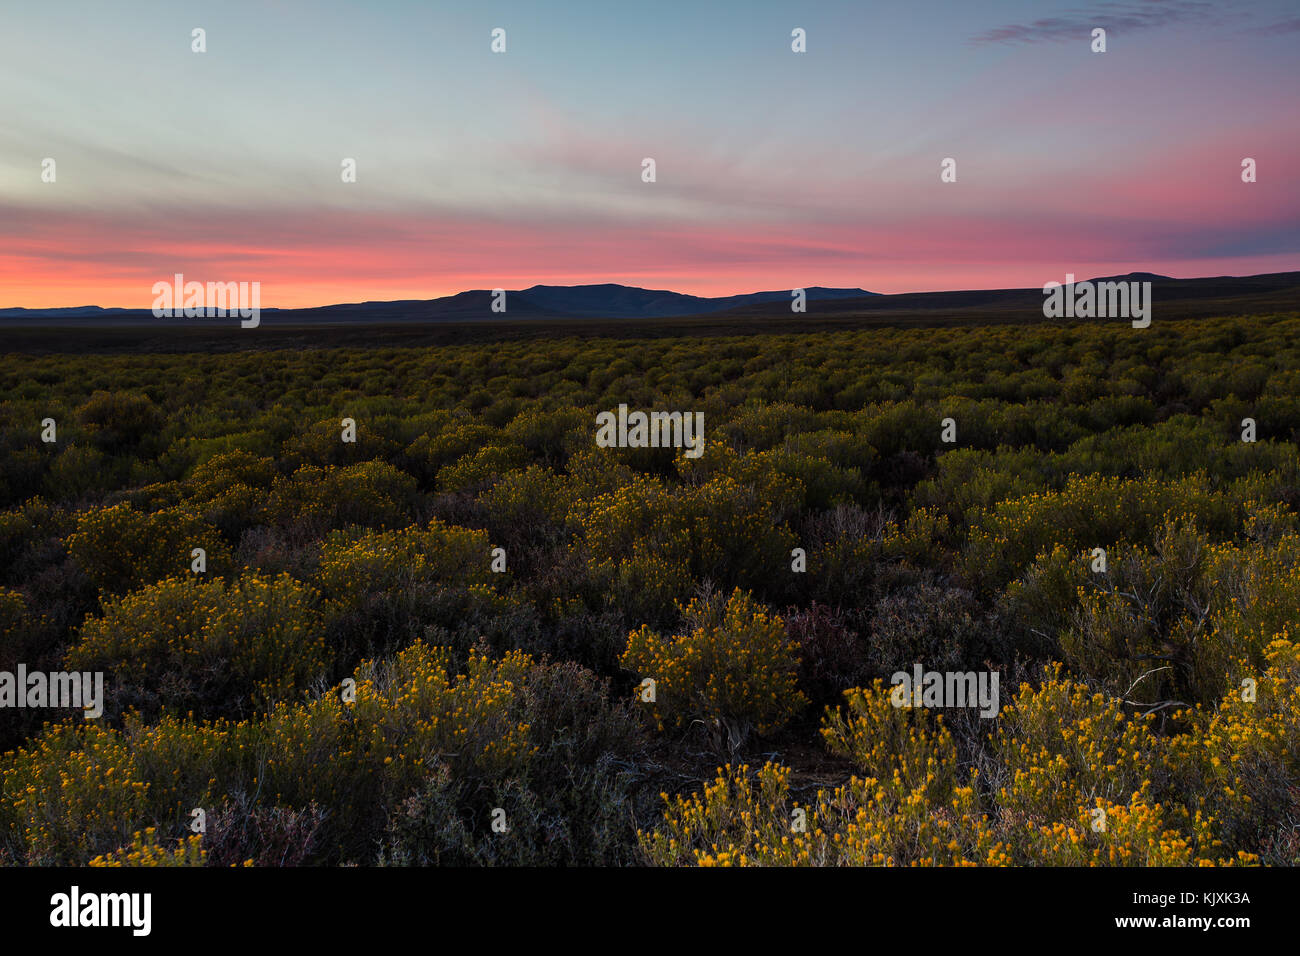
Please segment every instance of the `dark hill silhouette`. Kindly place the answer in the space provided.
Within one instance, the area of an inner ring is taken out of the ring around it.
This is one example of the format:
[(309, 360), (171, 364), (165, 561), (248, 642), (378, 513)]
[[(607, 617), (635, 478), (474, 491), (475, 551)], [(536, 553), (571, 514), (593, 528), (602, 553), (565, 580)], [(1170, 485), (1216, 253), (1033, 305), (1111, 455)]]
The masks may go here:
[[(771, 291), (720, 297), (700, 297), (662, 290), (650, 290), (613, 284), (602, 285), (552, 286), (537, 285), (514, 294), (518, 298), (556, 313), (571, 316), (622, 318), (642, 318), (699, 315), (752, 304), (781, 303), (788, 306), (792, 299), (791, 290)], [(828, 299), (859, 298), (875, 294), (861, 289), (836, 289), (811, 286), (805, 290), (807, 301), (823, 301)]]
[[(615, 284), (567, 286), (536, 285), (528, 289), (506, 292), (506, 314), (491, 312), (493, 296), (491, 290), (472, 290), (430, 300), (371, 301), (292, 310), (262, 308), (262, 315), (294, 315), (297, 319), (339, 321), (432, 321), (477, 318), (516, 318), (532, 316), (554, 316), (620, 319), (677, 317), (706, 314), (748, 305), (774, 303), (790, 304), (791, 290), (752, 293), (722, 297), (702, 297), (662, 290), (651, 290)], [(148, 310), (105, 309), (90, 307), (58, 309), (0, 309), (0, 319), (55, 319), (154, 318)], [(875, 295), (865, 290), (812, 287), (805, 290), (807, 302), (844, 298), (859, 298)]]
[[(261, 326), (307, 329), (315, 326), (354, 327), (363, 338), (367, 327), (457, 326), (456, 335), (491, 336), (511, 325), (510, 334), (523, 334), (523, 326), (550, 327), (574, 323), (588, 333), (605, 321), (611, 334), (621, 329), (707, 329), (718, 332), (782, 328), (797, 329), (883, 325), (955, 325), (1042, 321), (1043, 288), (943, 291), (881, 295), (858, 289), (807, 288), (807, 312), (791, 313), (789, 290), (711, 298), (611, 284), (572, 286), (538, 286), (506, 293), (507, 312), (492, 313), (490, 290), (472, 290), (436, 299), (354, 303), (302, 309), (262, 309)], [(1137, 272), (1121, 276), (1095, 278), (1086, 281), (1151, 281), (1155, 321), (1204, 316), (1278, 312), (1300, 309), (1300, 272), (1178, 279)], [(45, 310), (0, 309), (0, 325), (6, 326), (11, 343), (17, 330), (66, 327), (114, 329), (147, 326), (159, 330), (218, 331), (219, 319), (155, 319), (148, 310), (105, 309), (90, 307)], [(469, 326), (484, 326), (484, 331), (469, 333)]]

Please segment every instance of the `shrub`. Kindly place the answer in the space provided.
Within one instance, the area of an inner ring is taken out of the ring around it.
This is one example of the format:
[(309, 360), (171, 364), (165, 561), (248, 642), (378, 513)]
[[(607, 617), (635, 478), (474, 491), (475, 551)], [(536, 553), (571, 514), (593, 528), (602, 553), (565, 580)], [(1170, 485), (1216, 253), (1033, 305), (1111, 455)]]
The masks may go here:
[(107, 594), (114, 595), (172, 576), (189, 572), (192, 562), (192, 549), (205, 549), (207, 573), (214, 576), (226, 573), (230, 565), (230, 550), (214, 528), (198, 516), (182, 508), (142, 514), (126, 502), (110, 507), (84, 511), (77, 516), (76, 530), (66, 539), (69, 552), (96, 585)]
[(90, 859), (87, 865), (93, 867), (165, 867), (204, 866), (206, 861), (206, 851), (203, 845), (203, 837), (197, 834), (179, 839), (174, 847), (162, 846), (158, 839), (156, 828), (151, 827), (142, 832), (135, 833), (129, 845), (113, 852)]
[[(533, 667), (528, 673), (517, 702), (535, 748), (533, 756), (507, 779), (484, 791), (479, 781), (458, 779), (442, 766), (391, 815), (381, 860), (393, 865), (617, 865), (632, 862), (634, 801), (628, 755), (640, 740), (639, 723), (628, 701), (610, 702), (604, 682), (577, 665), (568, 663)], [(505, 810), (506, 834), (491, 830), (492, 811)]]
[(319, 421), (283, 442), (279, 457), (291, 467), (312, 466), (346, 466), (378, 459), (385, 459), (394, 454), (401, 445), (383, 432), (381, 423), (372, 416), (368, 418), (358, 411), (351, 416), (356, 423), (355, 442), (342, 442), (342, 419), (350, 416), (344, 411), (336, 417)]
[(432, 486), (440, 469), (492, 442), (496, 435), (493, 429), (480, 423), (465, 420), (448, 424), (443, 430), (418, 437), (409, 444), (404, 453), (406, 459), (411, 462), (413, 472), (421, 481), (424, 486)]
[(117, 709), (138, 705), (151, 714), (164, 707), (180, 714), (192, 710), (208, 716), (260, 710), (301, 693), (310, 681), (324, 675), (331, 659), (323, 638), (324, 622), (315, 590), (284, 575), (274, 579), (248, 574), (229, 584), (219, 579), (205, 583), (194, 576), (169, 579), (107, 603), (102, 615), (85, 621), (80, 640), (68, 653), (69, 668), (112, 673)]
[(1215, 542), (1228, 539), (1247, 517), (1247, 493), (1216, 489), (1205, 476), (1199, 475), (1174, 482), (1156, 480), (1128, 481), (1096, 476), (1072, 477), (1060, 491), (1037, 493), (1008, 500), (974, 514), (964, 561), (965, 574), (980, 587), (1001, 586), (1018, 576), (1040, 555), (1059, 545), (1078, 552), (1117, 544), (1148, 545), (1168, 521), (1191, 522)]
[(189, 505), (200, 512), (229, 538), (236, 539), (242, 531), (270, 520), (268, 512), (270, 488), (278, 475), (273, 459), (257, 456), (241, 449), (218, 454), (196, 466), (189, 480)]
[(895, 705), (893, 692), (878, 679), (867, 689), (855, 688), (845, 692), (846, 709), (828, 709), (820, 732), (831, 752), (850, 760), (872, 780), (899, 798), (915, 794), (932, 805), (946, 802), (957, 783), (957, 759), (954, 741), (941, 716), (932, 716), (927, 708)]
[(369, 590), (388, 591), (415, 584), (442, 582), (464, 584), (488, 583), (491, 579), (489, 548), (486, 533), (448, 525), (434, 518), (426, 527), (412, 526), (400, 531), (383, 532), (358, 529), (331, 532), (322, 543), (319, 580), (326, 592), (337, 599)]
[(92, 858), (129, 844), (134, 831), (150, 818), (150, 784), (141, 778), (128, 740), (99, 723), (78, 722), (51, 726), (35, 742), (0, 757), (0, 841), (15, 859), (28, 865), (83, 865)]
[(50, 463), (42, 484), (42, 492), (53, 500), (76, 502), (86, 498), (96, 498), (121, 482), (123, 469), (98, 448), (92, 445), (70, 444), (59, 451)]
[(939, 586), (926, 580), (903, 587), (885, 597), (877, 604), (870, 622), (869, 637), (865, 644), (865, 669), (873, 676), (885, 676), (919, 663), (932, 670), (955, 671), (979, 667), (989, 660), (1003, 660), (1009, 655), (997, 639), (997, 623), (988, 620), (971, 594), (960, 589)]
[(834, 790), (819, 789), (811, 801), (803, 803), (791, 799), (790, 769), (770, 762), (751, 775), (748, 766), (720, 768), (714, 781), (706, 785), (702, 794), (671, 798), (658, 829), (640, 834), (640, 843), (648, 861), (655, 865), (762, 866), (968, 865), (999, 859), (1002, 852), (970, 786), (957, 788), (945, 805), (935, 806), (916, 795), (898, 802), (872, 780), (855, 777)]
[(438, 471), (436, 482), (440, 491), (477, 492), (492, 485), (500, 477), (523, 467), (528, 457), (527, 452), (519, 446), (488, 445), (463, 456)]
[(1170, 765), (1174, 779), (1189, 803), (1205, 811), (1229, 850), (1252, 853), (1280, 829), (1278, 822), (1294, 818), (1295, 781), (1300, 778), (1300, 646), (1285, 629), (1264, 650), (1263, 667), (1255, 668), (1242, 661), (1224, 681), (1225, 691), (1215, 707), (1197, 710), (1191, 718), (1191, 730), (1170, 742)]
[(278, 478), (272, 486), (268, 508), (270, 520), (281, 525), (297, 523), (319, 532), (354, 524), (374, 528), (397, 527), (408, 523), (416, 502), (416, 482), (414, 478), (384, 461), (368, 461), (342, 467), (301, 466), (290, 478)]
[(207, 815), (206, 830), (202, 841), (206, 866), (225, 867), (244, 865), (285, 867), (303, 865), (315, 852), (328, 812), (314, 803), (300, 809), (280, 806), (261, 807), (240, 793), (233, 801), (229, 800)]
[(502, 781), (519, 772), (533, 754), (528, 725), (519, 719), (518, 693), (533, 662), (517, 653), (495, 661), (473, 653), (460, 674), (451, 668), (447, 652), (416, 643), (386, 663), (365, 663), (352, 674), (354, 701), (344, 704), (339, 689), (304, 704), (286, 703), (257, 718), (240, 721), (192, 722), (167, 715), (151, 726), (130, 719), (122, 731), (86, 722), (52, 726), (33, 742), (0, 758), (0, 844), (17, 860), (30, 864), (78, 865), (128, 844), (134, 832), (152, 824), (163, 834), (182, 834), (193, 806), (218, 807), (242, 794), (257, 794), (257, 807), (329, 808), (312, 862), (370, 859), (390, 812), (443, 763), (460, 780)]
[(697, 582), (710, 582), (722, 587), (770, 587), (779, 569), (788, 569), (795, 538), (786, 526), (774, 522), (768, 497), (728, 476), (718, 476), (695, 488), (669, 489), (662, 481), (638, 476), (616, 493), (602, 495), (588, 504), (576, 505), (571, 517), (580, 524), (588, 551), (589, 569), (599, 580), (611, 582), (613, 597), (642, 619), (671, 604), (673, 595), (690, 591)]
[(0, 670), (10, 670), (19, 662), (25, 660), (28, 646), (29, 613), (27, 603), (22, 594), (11, 589), (0, 587)]
[(644, 626), (628, 635), (628, 646), (621, 660), (624, 667), (655, 681), (656, 700), (651, 706), (662, 730), (667, 722), (680, 727), (694, 720), (703, 720), (712, 733), (715, 747), (736, 750), (754, 729), (763, 736), (780, 729), (806, 706), (806, 697), (797, 689), (798, 651), (786, 632), (784, 622), (757, 604), (749, 594), (738, 589), (724, 602), (717, 594), (695, 598), (683, 611), (686, 633), (665, 638)]
[(1048, 824), (1074, 819), (1086, 800), (1097, 796), (1120, 804), (1136, 793), (1149, 800), (1161, 772), (1163, 757), (1160, 741), (1149, 729), (1153, 716), (1142, 718), (1127, 713), (1121, 700), (1091, 691), (1084, 685), (1061, 679), (1059, 667), (1045, 670), (1040, 688), (1023, 683), (1014, 699), (1002, 707), (994, 748), (1006, 770), (1006, 782), (998, 794), (999, 805), (1012, 817)]
[(374, 654), (401, 647), (434, 626), (477, 626), (481, 635), (485, 619), (505, 618), (507, 601), (491, 590), (490, 550), (486, 533), (449, 525), (435, 519), (424, 527), (413, 526), (400, 531), (377, 531), (355, 528), (329, 533), (322, 544), (317, 579), (329, 602), (333, 646), (351, 662), (356, 654)]
[(97, 391), (77, 410), (76, 417), (96, 447), (101, 451), (111, 454), (130, 449), (139, 444), (147, 437), (157, 433), (165, 420), (164, 415), (146, 395), (134, 392), (115, 392)]
[(563, 477), (544, 467), (531, 464), (528, 468), (507, 473), (480, 497), (489, 515), (490, 526), (496, 538), (520, 545), (530, 542), (551, 542), (561, 538), (568, 512), (573, 502), (569, 489)]
[(785, 617), (789, 637), (798, 646), (800, 658), (799, 684), (815, 704), (838, 701), (843, 691), (862, 684), (867, 677), (868, 666), (866, 645), (848, 625), (844, 615), (815, 602), (807, 609), (790, 608)]

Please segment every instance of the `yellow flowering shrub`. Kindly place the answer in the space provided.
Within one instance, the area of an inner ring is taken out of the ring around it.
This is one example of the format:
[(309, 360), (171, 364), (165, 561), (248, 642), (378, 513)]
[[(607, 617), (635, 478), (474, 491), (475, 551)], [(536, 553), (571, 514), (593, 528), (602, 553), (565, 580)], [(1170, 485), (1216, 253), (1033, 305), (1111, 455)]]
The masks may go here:
[(772, 522), (781, 522), (797, 515), (806, 504), (806, 497), (818, 491), (808, 485), (809, 471), (815, 469), (824, 473), (834, 469), (828, 462), (798, 456), (779, 449), (741, 455), (727, 443), (710, 443), (699, 457), (691, 459), (682, 454), (674, 459), (674, 469), (689, 486), (702, 487), (719, 479), (729, 479), (730, 483), (719, 481), (716, 487), (729, 487), (733, 484), (752, 490), (764, 504)]
[(831, 752), (850, 760), (865, 774), (893, 792), (902, 793), (921, 792), (928, 800), (940, 802), (948, 797), (957, 781), (957, 758), (954, 741), (941, 716), (932, 716), (927, 708), (894, 705), (893, 692), (877, 679), (869, 689), (849, 689), (844, 693), (846, 709), (828, 708), (821, 729), (822, 738)]
[(1281, 638), (1269, 648), (1270, 667), (1261, 678), (1254, 702), (1231, 693), (1215, 713), (1185, 712), (1177, 716), (1189, 729), (1169, 737), (1153, 733), (1153, 717), (1126, 714), (1123, 702), (1061, 677), (1059, 666), (1047, 670), (1038, 686), (1024, 684), (999, 715), (985, 774), (959, 771), (956, 746), (942, 720), (914, 707), (895, 707), (883, 683), (847, 692), (845, 709), (828, 709), (821, 730), (828, 747), (864, 773), (834, 788), (821, 788), (803, 805), (791, 799), (789, 769), (770, 763), (751, 776), (748, 767), (725, 767), (700, 793), (668, 798), (662, 825), (639, 836), (647, 860), (658, 865), (1010, 865), (1129, 866), (1257, 865), (1260, 826), (1294, 804), (1300, 742), (1300, 649)]
[(0, 568), (9, 568), (12, 575), (13, 566), (27, 549), (53, 524), (57, 514), (46, 501), (38, 497), (30, 500), (22, 506), (0, 510)]
[(727, 475), (718, 475), (698, 486), (667, 487), (660, 479), (636, 475), (618, 490), (576, 504), (569, 518), (583, 530), (589, 572), (598, 580), (608, 583), (616, 602), (634, 613), (651, 613), (673, 603), (676, 595), (692, 590), (696, 582), (711, 581), (721, 585), (753, 588), (769, 583), (775, 573), (788, 569), (795, 537), (785, 525), (774, 522), (773, 506), (764, 493)]
[(1300, 535), (1291, 530), (1267, 529), (1268, 525), (1276, 516), (1261, 508), (1245, 525), (1245, 543), (1238, 545), (1223, 544), (1208, 548), (1201, 568), (1207, 589), (1213, 589), (1217, 600), (1211, 601), (1205, 631), (1216, 638), (1215, 660), (1220, 663), (1214, 678), (1230, 669), (1235, 673), (1246, 671), (1257, 672), (1266, 666), (1266, 650), (1278, 636), (1288, 633), (1300, 618)]
[(239, 794), (256, 794), (266, 806), (329, 806), (327, 850), (353, 856), (370, 852), (391, 807), (417, 788), (434, 767), (445, 766), (461, 778), (499, 779), (520, 772), (534, 753), (527, 724), (519, 719), (519, 696), (533, 662), (516, 651), (496, 661), (474, 652), (458, 674), (446, 649), (416, 643), (386, 663), (364, 663), (353, 673), (347, 704), (341, 687), (305, 704), (285, 703), (254, 719), (197, 722), (166, 715), (153, 725), (130, 719), (122, 731), (80, 722), (53, 726), (29, 745), (0, 758), (0, 841), (17, 859), (38, 864), (79, 864), (125, 845), (142, 825), (157, 825), (162, 832), (178, 832), (194, 806), (215, 807)]
[(279, 475), (274, 461), (270, 458), (255, 455), (243, 450), (236, 449), (217, 454), (196, 466), (188, 479), (188, 504), (200, 512), (225, 534), (233, 536), (245, 529), (271, 520), (268, 510), (271, 485)]
[(1220, 830), (1231, 848), (1257, 847), (1260, 833), (1271, 825), (1280, 830), (1281, 824), (1294, 810), (1300, 778), (1300, 643), (1285, 629), (1264, 650), (1264, 668), (1256, 669), (1243, 664), (1225, 683), (1225, 693), (1213, 708), (1198, 708), (1187, 716), (1191, 731), (1170, 741), (1170, 767), (1182, 791), (1196, 797), (1197, 804), (1219, 821)]
[(8, 667), (17, 663), (26, 641), (28, 611), (26, 601), (20, 593), (8, 588), (0, 587), (0, 668)]
[[(1168, 828), (1166, 820), (1172, 813), (1165, 805), (1150, 802), (1136, 793), (1128, 805), (1111, 802), (1099, 796), (1091, 805), (1080, 806), (1074, 821), (1056, 821), (1049, 824), (1028, 824), (1008, 835), (1016, 848), (1015, 858), (1022, 863), (1050, 866), (1154, 866), (1251, 865), (1259, 862), (1256, 855), (1242, 852), (1224, 855), (1222, 842), (1215, 837), (1213, 821), (1198, 812), (1183, 828)], [(1174, 808), (1172, 816), (1184, 816), (1180, 808)]]
[(57, 865), (82, 864), (95, 855), (123, 846), (149, 817), (150, 784), (140, 777), (132, 747), (123, 735), (99, 724), (79, 721), (51, 726), (32, 743), (0, 758), (0, 839), (16, 860), (31, 865)]
[(819, 789), (809, 805), (791, 799), (789, 768), (768, 762), (752, 776), (747, 766), (720, 768), (714, 781), (699, 794), (670, 799), (660, 828), (640, 834), (640, 843), (648, 861), (655, 865), (758, 866), (972, 865), (1003, 860), (1004, 852), (977, 803), (974, 786), (955, 787), (942, 803), (931, 803), (920, 789), (897, 794), (874, 779), (851, 777), (846, 784), (833, 790)]
[(1060, 665), (1046, 671), (1038, 688), (1024, 682), (1013, 700), (1002, 707), (992, 745), (1005, 771), (1005, 782), (998, 792), (998, 803), (1007, 815), (1032, 820), (1073, 820), (1079, 806), (1095, 796), (1121, 803), (1135, 793), (1149, 796), (1163, 764), (1162, 741), (1151, 732), (1154, 715), (1141, 718), (1127, 711), (1121, 700), (1091, 690), (1085, 685), (1062, 679)]
[(972, 580), (999, 587), (1018, 576), (1039, 555), (1059, 545), (1075, 552), (1118, 544), (1146, 545), (1167, 522), (1193, 523), (1215, 541), (1228, 537), (1246, 517), (1246, 503), (1228, 490), (1217, 489), (1214, 482), (1202, 474), (1174, 481), (1156, 479), (1126, 480), (1100, 475), (1071, 476), (1060, 490), (1033, 493), (1009, 499), (973, 513), (963, 563), (966, 573)]
[(196, 515), (180, 507), (143, 514), (124, 502), (110, 507), (85, 510), (78, 515), (76, 529), (67, 539), (67, 546), (73, 557), (97, 586), (109, 594), (121, 594), (137, 587), (191, 571), (193, 549), (202, 548), (206, 553), (206, 574), (217, 575), (228, 573), (231, 560), (230, 550), (214, 527)]
[(950, 525), (948, 517), (928, 508), (922, 508), (915, 511), (900, 525), (890, 525), (886, 530), (881, 545), (882, 553), (887, 556), (905, 559), (915, 566), (923, 566), (934, 561), (936, 554), (942, 554), (945, 543), (950, 535)]
[(629, 634), (627, 648), (620, 661), (625, 668), (655, 681), (655, 701), (651, 706), (661, 728), (670, 723), (679, 727), (701, 719), (715, 735), (715, 742), (735, 749), (754, 729), (763, 736), (779, 729), (806, 706), (806, 698), (797, 688), (798, 650), (787, 634), (783, 620), (756, 603), (750, 594), (737, 589), (725, 603), (717, 596), (695, 599), (683, 610), (688, 633), (664, 637), (645, 626)]
[(439, 470), (488, 443), (496, 436), (496, 432), (482, 423), (466, 418), (452, 421), (444, 417), (435, 427), (411, 441), (405, 450), (404, 457), (410, 461), (413, 472), (424, 483), (432, 485)]
[(475, 491), (494, 483), (498, 477), (521, 468), (528, 461), (528, 452), (520, 446), (510, 445), (485, 445), (465, 455), (438, 471), (436, 480), (438, 489), (444, 491)]
[(211, 715), (261, 709), (303, 691), (311, 680), (324, 676), (332, 658), (324, 639), (324, 621), (318, 592), (285, 574), (274, 578), (248, 573), (234, 581), (204, 580), (196, 575), (162, 581), (109, 602), (101, 615), (87, 618), (78, 641), (68, 652), (68, 666), (75, 670), (109, 672), (123, 704), (143, 705), (153, 711), (162, 703), (179, 714), (191, 709)]
[(424, 585), (442, 583), (464, 586), (490, 583), (492, 579), (490, 546), (486, 532), (451, 526), (435, 518), (426, 527), (412, 526), (399, 531), (384, 532), (355, 528), (331, 532), (322, 542), (318, 581), (331, 599), (346, 606), (355, 604), (371, 592), (388, 592)]
[(141, 832), (135, 833), (129, 845), (107, 854), (98, 856), (90, 860), (87, 865), (93, 867), (167, 867), (204, 866), (206, 862), (206, 852), (202, 845), (202, 835), (196, 834), (178, 839), (174, 846), (165, 846), (159, 842), (156, 828), (150, 827)]
[[(387, 458), (396, 452), (400, 446), (394, 439), (385, 434), (387, 422), (383, 415), (367, 413), (359, 404), (349, 406), (345, 412), (316, 421), (302, 428), (281, 443), (277, 457), (292, 469), (304, 466), (345, 466)], [(354, 435), (355, 441), (342, 442), (342, 418), (351, 417), (357, 424)]]
[(479, 498), (502, 525), (531, 530), (548, 526), (559, 529), (564, 525), (571, 503), (570, 490), (565, 480), (550, 469), (535, 465), (507, 473)]
[[(813, 849), (824, 850), (824, 840), (814, 847), (810, 838), (793, 829), (794, 811), (802, 809), (814, 837), (820, 836), (814, 809), (791, 803), (789, 786), (790, 768), (768, 762), (751, 777), (748, 765), (720, 767), (713, 782), (704, 784), (703, 793), (671, 798), (666, 793), (661, 795), (668, 805), (662, 824), (652, 832), (640, 832), (640, 841), (649, 861), (656, 865), (710, 865), (722, 859), (758, 865), (789, 865), (812, 862)], [(816, 862), (823, 861), (819, 852)]]
[(216, 454), (195, 466), (187, 482), (191, 496), (204, 502), (215, 499), (237, 487), (267, 488), (279, 474), (273, 458), (255, 455), (243, 449), (233, 449)]
[(661, 606), (691, 588), (691, 533), (685, 522), (673, 519), (681, 510), (680, 503), (660, 481), (637, 474), (626, 485), (588, 501), (578, 499), (568, 519), (581, 527), (586, 539), (588, 569), (595, 579), (609, 582), (617, 594), (639, 597), (629, 603), (631, 611), (647, 605)]
[(108, 453), (138, 444), (155, 435), (164, 420), (164, 414), (147, 395), (132, 391), (109, 391), (97, 389), (76, 412), (76, 417), (83, 427), (87, 436), (96, 447)]
[(284, 525), (296, 523), (312, 529), (326, 530), (355, 524), (368, 527), (391, 528), (408, 523), (416, 491), (416, 478), (384, 461), (364, 461), (344, 466), (328, 466), (302, 465), (288, 478), (281, 477), (274, 480), (268, 501), (268, 518), (274, 523)]
[(739, 480), (721, 475), (701, 485), (689, 500), (691, 508), (684, 518), (692, 536), (693, 567), (696, 578), (751, 588), (768, 585), (777, 574), (787, 572), (790, 566), (790, 553), (796, 542), (795, 536), (783, 522), (786, 515), (782, 500), (798, 501), (804, 491), (800, 482), (779, 473), (764, 470)]
[(1277, 633), (1300, 615), (1300, 539), (1269, 506), (1247, 505), (1253, 512), (1239, 541), (1214, 543), (1194, 525), (1166, 518), (1162, 527), (1151, 531), (1151, 546), (1118, 545), (1107, 548), (1107, 569), (1094, 572), (1091, 552), (1071, 552), (1060, 544), (1040, 555), (1026, 573), (1009, 587), (1001, 603), (1005, 616), (1016, 622), (1022, 644), (1030, 635), (1042, 640), (1043, 651), (1108, 692), (1149, 707), (1172, 701), (1185, 705), (1213, 705), (1221, 695), (1225, 674), (1246, 671), (1256, 673), (1264, 667), (1264, 649)]

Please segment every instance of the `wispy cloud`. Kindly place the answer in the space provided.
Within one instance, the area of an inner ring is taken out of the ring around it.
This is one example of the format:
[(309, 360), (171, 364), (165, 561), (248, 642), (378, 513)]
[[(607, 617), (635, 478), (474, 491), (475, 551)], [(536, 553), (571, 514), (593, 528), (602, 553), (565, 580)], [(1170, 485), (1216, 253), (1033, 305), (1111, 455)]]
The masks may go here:
[(1300, 32), (1300, 17), (1282, 20), (1276, 23), (1255, 28), (1249, 32), (1260, 35), (1270, 35)]
[(1061, 16), (1038, 19), (1026, 24), (1008, 24), (973, 37), (971, 42), (977, 45), (1046, 42), (1087, 37), (1092, 29), (1098, 27), (1118, 33), (1128, 33), (1208, 20), (1214, 13), (1214, 5), (1201, 0), (1140, 0), (1140, 2), (1108, 2), (1096, 4), (1092, 10), (1068, 10)]

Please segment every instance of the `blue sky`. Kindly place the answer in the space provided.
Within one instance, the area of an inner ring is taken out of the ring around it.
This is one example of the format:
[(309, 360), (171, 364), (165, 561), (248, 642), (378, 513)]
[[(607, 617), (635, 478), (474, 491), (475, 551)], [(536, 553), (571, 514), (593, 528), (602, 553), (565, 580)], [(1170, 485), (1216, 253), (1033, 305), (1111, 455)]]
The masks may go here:
[[(0, 65), (0, 305), (146, 304), (152, 282), (181, 270), (198, 278), (262, 280), (267, 305), (436, 295), (468, 288), (610, 280), (710, 294), (810, 285), (863, 286), (877, 291), (1031, 285), (1072, 273), (1141, 269), (1186, 276), (1300, 269), (1300, 138), (1295, 117), (1300, 11), (1292, 1), (1226, 4), (1173, 0), (1102, 3), (625, 3), (209, 2), (50, 2), (6, 9)], [(1240, 183), (1241, 158), (1257, 158), (1259, 182)], [(1092, 26), (1108, 29), (1106, 54), (1089, 50)], [(940, 183), (939, 161), (957, 159), (957, 183)], [(507, 53), (489, 51), (492, 28), (507, 29)], [(358, 182), (340, 182), (342, 158), (357, 159)], [(791, 53), (792, 28), (807, 30), (807, 53)], [(192, 28), (206, 29), (207, 53), (191, 52)], [(41, 161), (57, 160), (57, 182), (41, 182)], [(642, 158), (656, 159), (656, 182), (641, 182)]]

